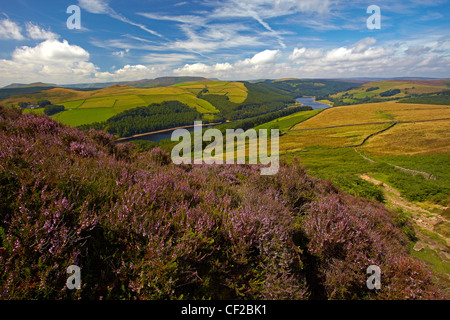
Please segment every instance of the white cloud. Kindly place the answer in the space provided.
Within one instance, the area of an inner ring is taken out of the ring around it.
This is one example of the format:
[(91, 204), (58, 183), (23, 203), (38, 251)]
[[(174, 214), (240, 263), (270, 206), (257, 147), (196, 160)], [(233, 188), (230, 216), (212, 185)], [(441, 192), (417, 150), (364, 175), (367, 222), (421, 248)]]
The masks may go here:
[(289, 57), (290, 60), (298, 60), (302, 58), (309, 59), (313, 59), (321, 57), (323, 54), (321, 49), (307, 49), (303, 47), (304, 48), (294, 48), (294, 49), (292, 53)]
[(10, 60), (0, 59), (0, 72), (2, 75), (2, 83), (22, 81), (27, 83), (37, 81), (56, 83), (64, 83), (85, 80), (95, 73), (97, 69), (89, 60), (89, 53), (81, 47), (75, 45), (71, 45), (66, 41), (61, 42), (55, 39), (51, 39), (40, 43), (34, 47), (23, 46), (15, 49)]
[(98, 14), (108, 14), (112, 11), (111, 10), (109, 6), (108, 1), (100, 0), (78, 0), (79, 6), (91, 13)]
[(0, 21), (0, 39), (7, 39), (22, 40), (26, 38), (21, 34), (21, 28), (14, 22), (8, 19), (5, 19)]
[(129, 53), (129, 49), (128, 48), (122, 51), (116, 51), (112, 53), (112, 55), (117, 56), (121, 58), (122, 58), (126, 55), (125, 54)]
[(113, 72), (99, 72), (95, 73), (95, 81), (129, 81), (134, 80), (149, 79), (154, 78), (162, 74), (167, 71), (165, 65), (145, 66), (147, 65), (125, 65), (124, 67)]
[(177, 64), (187, 60), (191, 60), (196, 58), (198, 56), (190, 54), (172, 53), (166, 53), (162, 54), (158, 53), (151, 53), (146, 55), (141, 59), (141, 61), (151, 63), (161, 62), (164, 63), (177, 63)]
[(31, 39), (37, 40), (41, 40), (56, 39), (60, 36), (48, 30), (45, 30), (34, 24), (30, 22), (29, 21), (26, 25), (27, 32)]
[(185, 75), (199, 75), (212, 74), (214, 75), (221, 74), (226, 71), (231, 70), (234, 68), (230, 63), (217, 63), (213, 65), (208, 65), (201, 63), (197, 63), (193, 64), (186, 64), (182, 67), (174, 70), (174, 74)]
[(258, 74), (264, 72), (273, 72), (274, 70), (269, 70), (274, 67), (276, 61), (280, 58), (281, 54), (280, 50), (266, 50), (256, 54), (251, 58), (244, 59), (231, 64), (228, 62), (218, 63), (211, 65), (207, 65), (203, 63), (186, 64), (182, 67), (174, 70), (173, 73), (180, 75), (206, 75), (219, 78), (224, 77), (232, 77), (238, 74), (243, 74), (247, 73), (249, 75), (255, 74), (255, 71), (258, 71)]
[(255, 65), (271, 63), (275, 62), (281, 55), (281, 51), (279, 50), (265, 50), (256, 54), (250, 59), (249, 60), (250, 63)]
[(330, 64), (342, 64), (338, 67), (344, 66), (346, 62), (363, 62), (369, 60), (374, 60), (392, 55), (395, 52), (393, 48), (378, 47), (370, 46), (375, 44), (376, 40), (373, 38), (365, 38), (348, 47), (338, 47), (325, 52), (320, 49), (295, 48), (289, 58), (289, 59), (298, 63), (319, 64), (325, 65)]
[(146, 27), (147, 26), (132, 21), (117, 12), (109, 6), (109, 1), (103, 0), (78, 0), (79, 6), (91, 13), (98, 14), (105, 14), (110, 16), (110, 17), (128, 24), (138, 27), (143, 30), (149, 33), (159, 37), (164, 38), (162, 35), (155, 31)]
[(374, 38), (365, 38), (349, 46), (326, 49), (312, 48), (295, 48), (284, 60), (281, 50), (266, 50), (258, 53), (251, 57), (231, 63), (227, 63), (226, 70), (221, 70), (217, 64), (209, 65), (202, 63), (187, 64), (180, 68), (173, 70), (176, 75), (201, 75), (207, 77), (214, 77), (226, 80), (238, 79), (245, 80), (263, 78), (283, 78), (287, 77), (306, 78), (367, 77), (427, 76), (445, 77), (450, 71), (450, 55), (443, 48), (448, 48), (450, 39), (431, 40), (420, 46), (413, 42), (405, 42), (400, 46), (395, 43), (389, 43), (382, 46), (377, 44)]
[(70, 45), (66, 40), (60, 41), (54, 39), (52, 40), (47, 40), (33, 47), (24, 46), (16, 49), (13, 54), (13, 60), (21, 62), (41, 63), (61, 63), (65, 62), (70, 63), (80, 61), (85, 61), (89, 60), (89, 53), (81, 47), (74, 45)]

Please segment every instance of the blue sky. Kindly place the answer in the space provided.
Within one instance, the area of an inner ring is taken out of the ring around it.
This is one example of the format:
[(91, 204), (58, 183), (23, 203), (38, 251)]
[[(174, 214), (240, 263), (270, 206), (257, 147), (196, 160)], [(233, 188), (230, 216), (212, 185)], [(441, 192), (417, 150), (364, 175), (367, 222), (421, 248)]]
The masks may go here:
[[(227, 80), (244, 80), (268, 78), (416, 77), (450, 78), (450, 1), (436, 0), (391, 1), (383, 0), (357, 1), (321, 0), (202, 0), (188, 1), (154, 0), (150, 1), (88, 0), (17, 0), (0, 2), (0, 87), (13, 82), (28, 83), (38, 81), (60, 84), (148, 79), (163, 76), (202, 76)], [(66, 11), (70, 5), (77, 5), (81, 10), (81, 29), (69, 29), (66, 22), (70, 15)], [(372, 15), (366, 11), (370, 5), (377, 5), (381, 11), (381, 29), (368, 29), (366, 21)]]

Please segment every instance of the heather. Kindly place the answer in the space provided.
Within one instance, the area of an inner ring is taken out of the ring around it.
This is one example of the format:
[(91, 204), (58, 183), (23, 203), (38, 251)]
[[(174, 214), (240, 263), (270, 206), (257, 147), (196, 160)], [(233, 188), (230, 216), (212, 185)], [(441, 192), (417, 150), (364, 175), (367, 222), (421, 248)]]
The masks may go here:
[[(138, 152), (129, 144), (115, 144), (113, 135), (100, 131), (90, 130), (83, 132), (58, 123), (44, 115), (24, 114), (13, 108), (0, 108), (0, 298), (5, 299), (322, 299), (432, 299), (441, 297), (433, 284), (428, 269), (408, 255), (408, 239), (397, 224), (396, 213), (387, 211), (381, 204), (342, 193), (330, 182), (311, 177), (298, 162), (282, 163), (277, 175), (261, 177), (258, 165), (173, 165), (167, 152), (157, 148), (147, 152)], [(382, 273), (382, 289), (370, 292), (366, 286), (366, 268), (373, 264), (380, 266)], [(77, 290), (66, 289), (67, 267), (73, 263), (81, 268), (82, 289)]]

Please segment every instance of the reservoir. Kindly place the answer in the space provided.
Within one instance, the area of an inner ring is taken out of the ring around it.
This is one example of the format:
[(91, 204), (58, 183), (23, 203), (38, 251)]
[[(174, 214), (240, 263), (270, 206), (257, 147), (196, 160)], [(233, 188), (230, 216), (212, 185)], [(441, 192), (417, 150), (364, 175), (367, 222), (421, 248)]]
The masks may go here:
[[(137, 137), (131, 137), (123, 140), (123, 142), (129, 142), (135, 140), (146, 140), (156, 142), (167, 139), (171, 139), (172, 133), (176, 129), (168, 129), (167, 131), (152, 133), (147, 134), (143, 134)], [(316, 102), (314, 97), (300, 97), (295, 100), (299, 102), (306, 106), (310, 106), (314, 109), (322, 109), (331, 107), (330, 105), (322, 103)], [(194, 126), (190, 126), (183, 128), (190, 132), (194, 132)], [(209, 125), (204, 123), (203, 128), (205, 129), (210, 128), (218, 124)]]
[(296, 100), (306, 106), (309, 106), (316, 110), (317, 109), (322, 109), (331, 107), (330, 105), (322, 103), (316, 102), (314, 97), (301, 97), (296, 99)]

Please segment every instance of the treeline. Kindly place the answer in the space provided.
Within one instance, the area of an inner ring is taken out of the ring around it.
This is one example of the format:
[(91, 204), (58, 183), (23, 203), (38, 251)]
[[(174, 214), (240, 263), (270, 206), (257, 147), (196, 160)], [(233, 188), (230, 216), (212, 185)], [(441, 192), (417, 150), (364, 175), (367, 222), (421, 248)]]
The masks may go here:
[(265, 83), (258, 83), (256, 84), (245, 82), (248, 92), (246, 100), (242, 103), (235, 103), (230, 101), (227, 95), (208, 94), (208, 90), (203, 90), (198, 93), (197, 97), (209, 102), (217, 108), (220, 112), (216, 119), (223, 120), (234, 120), (248, 118), (280, 110), (286, 107), (286, 104), (295, 103), (294, 99), (288, 95), (282, 93), (278, 90)]
[(425, 104), (446, 105), (450, 105), (450, 90), (446, 90), (441, 92), (435, 93), (431, 93), (414, 96), (400, 100), (400, 102), (411, 103)]
[[(278, 111), (254, 117), (223, 124), (215, 126), (214, 129), (219, 129), (224, 135), (227, 129), (235, 129), (233, 130), (242, 129), (245, 131), (276, 119), (290, 115), (298, 112), (305, 111), (309, 111), (314, 109), (309, 106), (301, 106), (295, 107), (288, 108)], [(169, 152), (173, 149), (173, 147), (179, 142), (172, 142), (171, 139), (167, 139), (156, 142), (145, 140), (140, 140), (132, 141), (132, 143), (139, 147), (137, 148), (142, 151), (146, 151), (150, 150), (155, 147), (159, 147)], [(202, 141), (202, 150), (211, 142)], [(191, 136), (192, 150), (194, 147), (194, 143), (193, 132), (191, 132)], [(267, 136), (270, 138), (270, 131)], [(207, 130), (206, 127), (203, 131)], [(225, 144), (226, 141), (222, 142)]]
[(192, 124), (195, 120), (199, 120), (201, 116), (197, 111), (178, 101), (166, 101), (159, 104), (154, 104), (144, 107), (140, 107), (122, 112), (110, 118), (104, 122), (85, 125), (78, 127), (82, 130), (93, 128), (99, 130), (105, 130), (110, 133), (122, 137), (131, 136), (137, 134), (165, 129)]
[(271, 88), (280, 90), (280, 92), (290, 96), (296, 98), (303, 96), (312, 96), (316, 97), (316, 100), (321, 100), (329, 95), (359, 87), (362, 84), (351, 82), (332, 80), (306, 79), (301, 80), (293, 80), (277, 81), (266, 84)]
[(57, 113), (61, 112), (65, 110), (65, 107), (62, 105), (55, 105), (47, 104), (44, 109), (44, 113), (49, 116), (53, 115)]
[[(363, 98), (356, 98), (352, 95), (344, 95), (346, 96), (338, 97), (327, 97), (323, 99), (331, 101), (333, 102), (333, 106), (341, 106), (358, 104), (369, 103), (373, 103), (386, 101), (386, 99), (371, 97), (367, 96)], [(354, 100), (352, 101), (347, 101), (349, 100)]]
[(240, 120), (225, 124), (215, 127), (223, 132), (227, 129), (243, 129), (244, 131), (255, 127), (265, 123), (269, 122), (278, 118), (283, 117), (302, 111), (309, 111), (314, 109), (309, 106), (300, 106), (298, 107), (293, 107), (278, 111), (254, 117), (247, 119)]
[(399, 89), (391, 89), (393, 90), (388, 90), (379, 94), (382, 97), (388, 97), (393, 96), (401, 92), (401, 90)]

